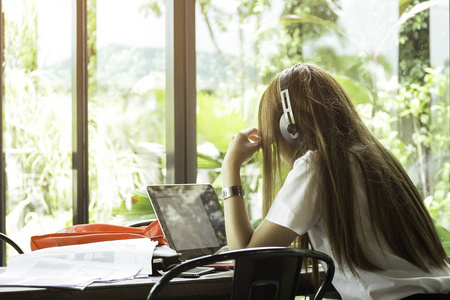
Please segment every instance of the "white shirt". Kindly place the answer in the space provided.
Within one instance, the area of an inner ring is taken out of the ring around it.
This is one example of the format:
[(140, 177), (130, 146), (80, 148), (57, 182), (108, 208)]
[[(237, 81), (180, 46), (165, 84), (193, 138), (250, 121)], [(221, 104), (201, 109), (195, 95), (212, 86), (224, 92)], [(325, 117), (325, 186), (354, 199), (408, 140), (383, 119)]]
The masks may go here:
[[(450, 264), (446, 271), (437, 270), (430, 273), (425, 272), (403, 259), (393, 254), (389, 247), (383, 246), (384, 255), (375, 240), (369, 238), (374, 236), (367, 207), (367, 199), (364, 181), (360, 167), (352, 157), (351, 159), (353, 180), (354, 180), (359, 209), (362, 225), (358, 233), (358, 238), (362, 241), (366, 237), (362, 244), (368, 258), (375, 264), (386, 270), (378, 272), (369, 272), (356, 267), (355, 269), (360, 278), (356, 278), (346, 267), (342, 273), (337, 264), (333, 284), (343, 299), (370, 299), (397, 300), (414, 294), (425, 293), (450, 293)], [(296, 160), (292, 170), (287, 177), (265, 219), (288, 228), (300, 235), (308, 232), (312, 245), (315, 250), (328, 254), (336, 262), (332, 253), (326, 231), (326, 225), (316, 206), (318, 199), (318, 192), (319, 184), (313, 170), (312, 165), (317, 163), (318, 153), (309, 151), (302, 157)]]

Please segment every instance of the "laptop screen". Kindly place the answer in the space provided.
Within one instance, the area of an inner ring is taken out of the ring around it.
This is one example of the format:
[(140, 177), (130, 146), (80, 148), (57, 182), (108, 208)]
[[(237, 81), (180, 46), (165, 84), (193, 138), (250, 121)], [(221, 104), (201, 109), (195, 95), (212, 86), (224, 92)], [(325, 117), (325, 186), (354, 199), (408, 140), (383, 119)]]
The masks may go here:
[(210, 184), (175, 184), (173, 185), (152, 185), (147, 187), (147, 191), (151, 202), (165, 236), (169, 243), (169, 246), (181, 254), (181, 260), (185, 260), (209, 254), (213, 254), (222, 247), (226, 245), (226, 238), (223, 212), (214, 189)]

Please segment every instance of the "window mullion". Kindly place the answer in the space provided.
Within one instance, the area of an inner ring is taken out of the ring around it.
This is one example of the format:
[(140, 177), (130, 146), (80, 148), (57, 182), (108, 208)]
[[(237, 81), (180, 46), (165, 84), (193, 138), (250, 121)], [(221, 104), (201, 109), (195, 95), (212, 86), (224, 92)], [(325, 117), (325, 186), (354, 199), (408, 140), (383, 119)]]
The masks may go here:
[[(2, 0), (0, 0), (0, 64), (1, 62), (0, 71), (0, 137), (0, 202), (0, 232), (6, 233), (6, 181), (5, 156), (3, 146), (3, 114), (4, 82), (3, 78), (4, 72), (4, 62), (4, 20), (3, 5)], [(6, 246), (4, 242), (0, 242), (0, 266), (6, 266)]]
[(196, 64), (195, 41), (195, 0), (167, 0), (166, 5), (167, 28), (166, 51), (166, 130), (167, 171), (166, 180), (169, 183), (196, 183), (197, 169), (196, 130)]
[(89, 222), (89, 194), (88, 161), (88, 82), (88, 77), (87, 66), (88, 62), (87, 49), (87, 0), (73, 0), (73, 4), (72, 61), (72, 90), (73, 116), (72, 121), (73, 150), (73, 224), (81, 224)]

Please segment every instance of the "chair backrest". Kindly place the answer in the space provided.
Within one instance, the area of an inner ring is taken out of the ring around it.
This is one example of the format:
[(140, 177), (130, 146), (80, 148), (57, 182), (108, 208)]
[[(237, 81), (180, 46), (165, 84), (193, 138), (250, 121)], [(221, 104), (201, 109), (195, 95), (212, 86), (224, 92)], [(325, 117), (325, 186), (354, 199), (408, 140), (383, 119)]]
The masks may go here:
[(321, 299), (327, 290), (331, 287), (331, 283), (334, 275), (334, 262), (328, 255), (315, 251), (295, 248), (275, 247), (262, 247), (230, 251), (213, 255), (204, 256), (184, 263), (177, 266), (164, 275), (153, 287), (148, 296), (147, 300), (154, 300), (162, 289), (169, 281), (183, 272), (198, 266), (210, 264), (216, 262), (227, 260), (235, 260), (235, 268), (233, 280), (233, 285), (231, 293), (233, 300), (281, 300), (294, 299), (296, 295), (303, 258), (308, 257), (320, 260), (327, 264), (327, 272), (326, 277), (313, 299)]
[(20, 254), (24, 254), (24, 253), (20, 247), (12, 240), (7, 236), (4, 234), (0, 232), (0, 240), (1, 240), (9, 244)]

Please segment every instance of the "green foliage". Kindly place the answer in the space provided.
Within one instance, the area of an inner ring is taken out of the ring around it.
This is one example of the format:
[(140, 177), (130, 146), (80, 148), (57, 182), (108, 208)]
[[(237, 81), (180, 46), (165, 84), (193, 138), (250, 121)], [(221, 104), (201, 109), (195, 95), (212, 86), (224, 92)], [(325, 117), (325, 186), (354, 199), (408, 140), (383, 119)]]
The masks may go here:
[[(415, 15), (415, 16), (407, 21), (404, 25), (400, 27), (399, 38), (399, 81), (406, 84), (413, 83), (421, 84), (425, 75), (424, 70), (430, 66), (430, 48), (428, 29), (429, 31), (429, 10), (425, 10)], [(423, 1), (417, 0), (413, 0), (411, 1), (403, 1), (401, 4), (401, 9), (405, 7), (406, 12)]]
[(278, 40), (278, 44), (279, 50), (270, 57), (267, 62), (263, 62), (263, 69), (262, 74), (263, 82), (267, 83), (278, 73), (280, 69), (285, 68), (297, 63), (303, 62), (305, 58), (303, 53), (304, 45), (309, 41), (316, 40), (326, 33), (332, 28), (336, 28), (337, 15), (329, 7), (324, 0), (309, 0), (300, 2), (292, 0), (284, 0), (284, 9), (280, 21), (282, 26), (277, 27), (275, 35)]
[(36, 0), (19, 0), (15, 3), (22, 13), (9, 14), (5, 14), (5, 22), (4, 26), (9, 29), (4, 31), (5, 35), (5, 64), (13, 69), (22, 68), (27, 72), (31, 72), (37, 69), (37, 53), (38, 49), (37, 44), (37, 15)]
[[(426, 150), (432, 151), (429, 154), (433, 152), (432, 146), (437, 146), (434, 152), (446, 152), (450, 150), (449, 145), (450, 141), (449, 137), (448, 119), (449, 105), (448, 88), (449, 90), (448, 81), (449, 79), (447, 74), (443, 74), (441, 70), (437, 69), (426, 68), (424, 71), (425, 75), (423, 79), (424, 83), (420, 85), (415, 83), (411, 84), (400, 84), (399, 91), (397, 97), (397, 103), (400, 116), (411, 120), (413, 124), (413, 132), (412, 137), (417, 147), (422, 147), (424, 152)], [(418, 157), (415, 159), (422, 159)]]
[[(164, 124), (165, 114), (165, 91), (155, 90), (151, 80), (139, 81), (132, 90), (132, 94), (121, 95), (121, 89), (116, 87), (116, 92), (114, 96), (101, 92), (103, 88), (99, 85), (99, 92), (96, 96), (94, 101), (90, 101), (89, 126), (90, 163), (89, 167), (90, 173), (89, 179), (90, 195), (90, 218), (92, 222), (106, 222), (123, 210), (114, 209), (120, 206), (127, 208), (134, 207), (132, 198), (137, 196), (136, 191), (150, 183), (162, 183), (164, 179), (162, 173), (164, 165), (163, 159), (165, 153), (160, 144), (152, 143), (142, 143), (142, 141), (157, 141), (163, 144), (165, 131), (161, 129), (161, 124)], [(136, 213), (140, 206), (133, 208)], [(143, 215), (149, 214), (144, 209)], [(115, 116), (112, 118), (105, 118), (105, 116)], [(155, 127), (159, 130), (148, 130)], [(123, 206), (125, 202), (132, 204)]]
[[(22, 170), (25, 180), (24, 185), (9, 189), (8, 197), (10, 201), (8, 207), (13, 207), (25, 197), (31, 197), (27, 210), (45, 214), (54, 214), (57, 209), (70, 209), (71, 203), (72, 166), (71, 162), (71, 123), (66, 121), (70, 119), (70, 98), (65, 101), (57, 95), (38, 95), (35, 86), (36, 81), (44, 75), (36, 71), (27, 74), (24, 69), (14, 70), (6, 67), (5, 74), (8, 79), (5, 89), (5, 146), (10, 150), (7, 159), (8, 165)], [(50, 137), (50, 141), (42, 136), (43, 131)]]

